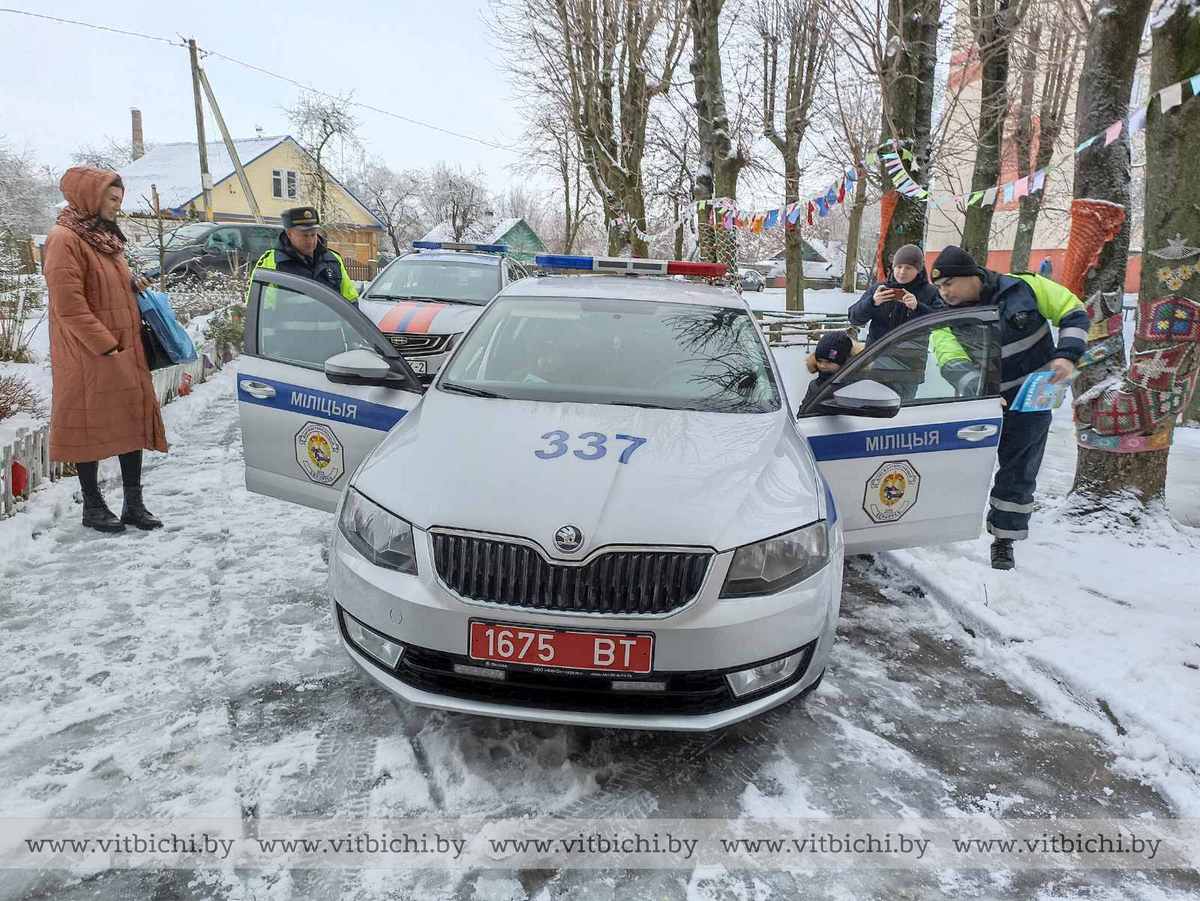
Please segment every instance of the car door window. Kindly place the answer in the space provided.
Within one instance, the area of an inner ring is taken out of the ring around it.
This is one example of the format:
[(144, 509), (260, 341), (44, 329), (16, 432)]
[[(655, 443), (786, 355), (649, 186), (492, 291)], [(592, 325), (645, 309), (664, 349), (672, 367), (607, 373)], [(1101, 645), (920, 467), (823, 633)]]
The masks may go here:
[(801, 411), (801, 415), (818, 415), (816, 407), (837, 388), (855, 382), (869, 380), (886, 385), (899, 395), (904, 407), (950, 402), (999, 395), (999, 347), (994, 324), (970, 318), (956, 318), (948, 322), (942, 317), (931, 317), (929, 322), (917, 321), (875, 343), (850, 362), (819, 395), (813, 396)]
[(242, 249), (242, 238), (237, 228), (221, 228), (213, 231), (209, 236), (206, 243), (207, 249), (211, 252), (222, 254), (240, 253)]
[(261, 305), (258, 314), (258, 355), (279, 362), (321, 370), (330, 357), (348, 350), (359, 349), (375, 350), (373, 344), (357, 332), (349, 322), (319, 300), (277, 285), (264, 286)]
[(260, 227), (255, 227), (247, 230), (247, 256), (255, 261), (275, 245), (277, 233), (272, 229)]

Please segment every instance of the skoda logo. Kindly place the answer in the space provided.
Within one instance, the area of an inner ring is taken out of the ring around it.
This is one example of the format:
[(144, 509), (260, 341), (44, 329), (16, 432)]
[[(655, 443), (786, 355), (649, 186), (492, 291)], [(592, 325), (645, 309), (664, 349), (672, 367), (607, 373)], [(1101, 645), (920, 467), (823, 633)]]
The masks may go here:
[(556, 531), (554, 539), (556, 547), (561, 551), (567, 553), (572, 553), (580, 549), (583, 543), (583, 535), (580, 529), (571, 525), (565, 525)]

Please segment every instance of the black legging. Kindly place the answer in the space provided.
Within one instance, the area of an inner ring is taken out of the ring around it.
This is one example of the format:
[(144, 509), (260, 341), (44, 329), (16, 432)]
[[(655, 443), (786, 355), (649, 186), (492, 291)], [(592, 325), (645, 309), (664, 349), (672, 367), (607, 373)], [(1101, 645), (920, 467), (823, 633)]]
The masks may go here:
[[(122, 473), (122, 482), (124, 487), (139, 487), (141, 483), (142, 457), (144, 453), (140, 450), (118, 455)], [(85, 495), (90, 494), (94, 496), (99, 494), (98, 475), (98, 461), (76, 463), (76, 466), (81, 487)]]

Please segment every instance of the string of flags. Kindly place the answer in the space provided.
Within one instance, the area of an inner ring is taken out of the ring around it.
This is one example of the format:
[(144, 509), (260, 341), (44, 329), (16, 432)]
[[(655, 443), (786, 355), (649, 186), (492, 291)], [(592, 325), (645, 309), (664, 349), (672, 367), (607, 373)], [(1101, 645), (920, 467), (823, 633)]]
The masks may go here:
[[(922, 200), (937, 208), (962, 205), (988, 207), (1000, 202), (1010, 203), (1043, 190), (1051, 166), (985, 190), (935, 197), (909, 174), (904, 162), (913, 159), (912, 151), (893, 141), (865, 155), (864, 159), (816, 196), (769, 209), (743, 210), (729, 197), (695, 201), (696, 216), (707, 216), (710, 225), (721, 225), (725, 230), (742, 229), (755, 233), (787, 225), (795, 226), (802, 217), (810, 227), (817, 218), (824, 218), (853, 194), (861, 171), (883, 165), (897, 191), (906, 196)], [(1067, 161), (1103, 141), (1102, 146), (1108, 146), (1120, 139), (1127, 129), (1130, 137), (1145, 128), (1150, 107), (1157, 96), (1163, 115), (1179, 106), (1183, 101), (1185, 86), (1189, 86), (1193, 97), (1200, 96), (1200, 73), (1159, 90), (1127, 116), (1112, 123), (1108, 128), (1080, 143)], [(663, 230), (660, 235), (668, 233), (689, 220), (681, 220)], [(645, 235), (634, 225), (632, 231), (647, 241), (659, 235)]]

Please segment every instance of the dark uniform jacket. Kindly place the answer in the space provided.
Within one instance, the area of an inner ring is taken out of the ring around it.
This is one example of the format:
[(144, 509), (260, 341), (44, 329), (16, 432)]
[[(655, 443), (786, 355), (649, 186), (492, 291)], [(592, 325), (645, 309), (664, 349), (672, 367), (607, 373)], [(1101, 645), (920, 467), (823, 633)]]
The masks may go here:
[[(858, 301), (850, 307), (848, 314), (851, 324), (861, 326), (869, 324), (869, 330), (865, 342), (868, 346), (899, 326), (917, 317), (932, 312), (942, 305), (937, 289), (928, 279), (923, 269), (912, 282), (902, 285), (892, 279), (872, 283)], [(917, 298), (917, 308), (911, 311), (898, 300), (875, 305), (873, 295), (880, 285), (909, 291)]]

